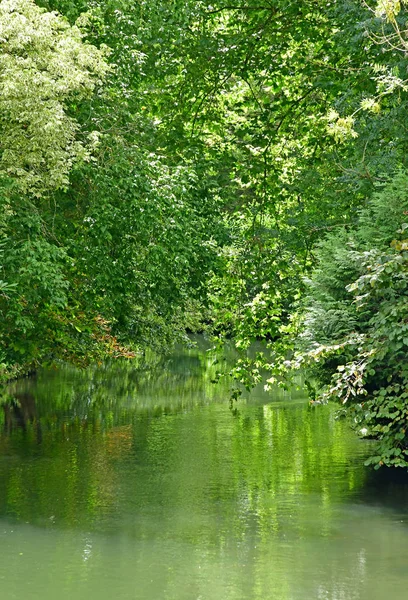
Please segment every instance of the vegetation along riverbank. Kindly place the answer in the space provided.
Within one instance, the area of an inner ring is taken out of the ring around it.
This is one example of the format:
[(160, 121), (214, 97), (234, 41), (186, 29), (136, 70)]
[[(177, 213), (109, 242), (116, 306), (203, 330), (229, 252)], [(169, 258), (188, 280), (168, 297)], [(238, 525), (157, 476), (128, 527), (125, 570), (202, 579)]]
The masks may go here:
[[(379, 440), (369, 464), (406, 467), (408, 463), (408, 314), (406, 298), (408, 293), (407, 50), (407, 3), (390, 0), (362, 3), (351, 0), (317, 2), (194, 0), (40, 0), (1, 0), (0, 5), (0, 315), (0, 375), (3, 381), (60, 361), (85, 365), (116, 357), (133, 358), (150, 348), (160, 352), (186, 339), (186, 332), (207, 330), (218, 342), (231, 339), (240, 355), (232, 371), (239, 387), (251, 387), (267, 371), (267, 384), (289, 385), (293, 373), (302, 368), (313, 403), (335, 398), (360, 435)], [(247, 356), (247, 349), (256, 341), (267, 342), (270, 353)]]

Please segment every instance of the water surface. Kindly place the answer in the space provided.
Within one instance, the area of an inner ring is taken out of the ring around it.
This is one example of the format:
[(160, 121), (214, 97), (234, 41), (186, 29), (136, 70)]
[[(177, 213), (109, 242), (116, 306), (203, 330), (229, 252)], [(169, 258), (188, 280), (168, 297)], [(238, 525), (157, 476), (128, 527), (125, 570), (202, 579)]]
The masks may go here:
[(336, 420), (333, 406), (311, 409), (302, 395), (256, 392), (239, 400), (232, 412), (228, 406), (228, 384), (214, 386), (214, 357), (202, 350), (186, 350), (142, 372), (125, 365), (105, 366), (80, 372), (67, 368), (39, 373), (36, 378), (11, 385), (0, 409), (0, 591), (3, 600), (113, 600), (406, 600), (408, 585), (408, 489), (405, 474), (399, 480), (371, 474), (363, 465), (370, 443), (358, 440), (343, 421)]

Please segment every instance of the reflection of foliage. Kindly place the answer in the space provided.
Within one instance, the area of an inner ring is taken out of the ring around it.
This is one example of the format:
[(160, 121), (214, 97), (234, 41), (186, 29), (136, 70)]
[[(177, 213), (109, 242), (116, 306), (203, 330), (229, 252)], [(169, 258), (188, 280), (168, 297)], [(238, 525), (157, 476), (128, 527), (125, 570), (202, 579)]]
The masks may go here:
[[(219, 392), (212, 384), (218, 364), (213, 354), (192, 349), (181, 354), (167, 357), (150, 353), (150, 358), (139, 357), (136, 362), (118, 361), (105, 363), (99, 366), (90, 367), (82, 372), (67, 366), (49, 370), (41, 370), (34, 378), (21, 380), (9, 386), (9, 398), (26, 394), (34, 397), (37, 404), (37, 415), (39, 419), (46, 418), (50, 414), (63, 414), (70, 415), (75, 419), (79, 417), (91, 422), (95, 419), (103, 425), (105, 415), (110, 414), (107, 423), (108, 427), (121, 421), (121, 411), (128, 411), (137, 406), (139, 410), (150, 410), (165, 407), (168, 411), (171, 405), (176, 413), (185, 405), (210, 401)], [(169, 404), (169, 389), (173, 398)], [(117, 420), (111, 421), (113, 413)]]
[[(213, 373), (212, 359), (195, 350), (183, 356), (176, 356), (156, 370), (138, 373), (121, 365), (79, 372), (67, 369), (56, 372), (41, 372), (34, 381), (27, 380), (11, 385), (8, 407), (11, 424), (0, 437), (0, 451), (12, 455), (12, 463), (2, 463), (4, 485), (0, 492), (0, 510), (19, 519), (50, 526), (59, 525), (104, 528), (114, 521), (118, 527), (132, 506), (143, 512), (152, 506), (164, 504), (170, 512), (175, 505), (181, 504), (187, 512), (193, 510), (200, 514), (206, 504), (211, 512), (220, 500), (225, 504), (221, 517), (224, 523), (232, 521), (240, 537), (240, 521), (253, 513), (259, 522), (253, 534), (262, 537), (271, 527), (277, 535), (284, 525), (286, 503), (296, 499), (299, 494), (315, 494), (320, 498), (313, 510), (321, 510), (321, 529), (327, 532), (331, 526), (327, 505), (359, 485), (362, 473), (349, 468), (350, 444), (353, 440), (347, 434), (343, 423), (334, 420), (332, 410), (312, 411), (304, 402), (292, 404), (289, 398), (283, 403), (252, 407), (241, 401), (239, 413), (234, 416), (221, 404), (213, 401), (227, 398), (227, 391), (208, 384)], [(293, 509), (293, 530), (300, 526), (308, 505)], [(206, 532), (187, 528), (181, 535), (199, 536), (202, 543), (206, 538)], [(329, 483), (334, 468), (338, 470), (334, 483)], [(212, 532), (207, 543), (219, 543)], [(25, 415), (24, 425), (18, 420)], [(358, 440), (352, 446), (357, 450)]]

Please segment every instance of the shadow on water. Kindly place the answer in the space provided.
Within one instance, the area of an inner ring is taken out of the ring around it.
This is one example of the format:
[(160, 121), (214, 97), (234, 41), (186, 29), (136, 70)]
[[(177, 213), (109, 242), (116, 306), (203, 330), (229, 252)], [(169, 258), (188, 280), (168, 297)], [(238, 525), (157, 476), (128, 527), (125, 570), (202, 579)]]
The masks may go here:
[(405, 469), (395, 469), (385, 468), (377, 470), (369, 468), (367, 471), (365, 482), (359, 493), (360, 501), (365, 504), (375, 506), (382, 506), (400, 512), (406, 513), (408, 508), (408, 471)]

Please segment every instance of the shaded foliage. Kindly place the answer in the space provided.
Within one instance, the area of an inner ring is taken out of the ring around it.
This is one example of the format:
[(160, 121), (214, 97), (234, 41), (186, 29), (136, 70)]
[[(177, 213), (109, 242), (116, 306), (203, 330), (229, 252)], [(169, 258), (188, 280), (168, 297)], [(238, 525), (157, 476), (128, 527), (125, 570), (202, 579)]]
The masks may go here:
[(345, 413), (353, 417), (353, 423), (362, 436), (379, 438), (378, 452), (367, 462), (379, 466), (406, 466), (408, 462), (408, 440), (406, 435), (408, 374), (406, 366), (406, 356), (408, 348), (407, 275), (408, 243), (405, 236), (408, 201), (407, 192), (408, 176), (401, 171), (372, 199), (367, 208), (361, 211), (357, 225), (352, 230), (333, 233), (322, 242), (316, 251), (317, 264), (307, 285), (308, 292), (298, 323), (298, 350), (292, 361), (283, 364), (283, 369), (304, 366), (309, 378), (308, 386), (316, 398), (341, 400)]

